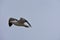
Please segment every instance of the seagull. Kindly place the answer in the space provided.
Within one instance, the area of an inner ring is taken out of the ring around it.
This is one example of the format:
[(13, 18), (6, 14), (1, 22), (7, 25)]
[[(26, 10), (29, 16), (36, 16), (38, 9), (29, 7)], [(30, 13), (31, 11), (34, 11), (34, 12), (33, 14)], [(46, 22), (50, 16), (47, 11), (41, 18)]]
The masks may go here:
[[(23, 27), (27, 27), (28, 28), (28, 27), (31, 27), (30, 23), (27, 20), (21, 17), (18, 21), (16, 18), (9, 18), (9, 21), (8, 22), (10, 28), (13, 24), (17, 26), (23, 26)], [(27, 25), (25, 23), (29, 24)], [(29, 26), (28, 25), (29, 25)]]

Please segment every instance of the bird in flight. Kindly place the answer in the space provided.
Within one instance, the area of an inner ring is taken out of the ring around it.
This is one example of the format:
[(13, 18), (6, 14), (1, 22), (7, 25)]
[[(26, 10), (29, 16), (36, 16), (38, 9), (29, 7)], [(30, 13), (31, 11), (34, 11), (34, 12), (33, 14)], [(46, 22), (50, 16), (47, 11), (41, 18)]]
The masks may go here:
[[(23, 26), (23, 27), (26, 27), (26, 28), (31, 27), (30, 23), (27, 20), (21, 17), (18, 21), (17, 19), (14, 18), (9, 18), (8, 24), (9, 24), (9, 27), (11, 27), (13, 24), (17, 26)], [(26, 22), (28, 25), (24, 24)], [(28, 26), (29, 25), (29, 26)]]

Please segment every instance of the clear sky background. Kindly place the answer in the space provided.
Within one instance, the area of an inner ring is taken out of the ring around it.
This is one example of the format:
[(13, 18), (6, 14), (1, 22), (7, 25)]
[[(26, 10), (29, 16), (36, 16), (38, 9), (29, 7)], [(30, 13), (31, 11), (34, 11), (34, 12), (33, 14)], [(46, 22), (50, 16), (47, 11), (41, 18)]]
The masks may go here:
[[(60, 0), (0, 0), (0, 40), (60, 40)], [(32, 26), (32, 28), (25, 28), (21, 26), (20, 27), (12, 25), (13, 26), (9, 27), (8, 22), (8, 21), (10, 17), (11, 17), (15, 18), (20, 19), (20, 17), (22, 17), (28, 20)]]

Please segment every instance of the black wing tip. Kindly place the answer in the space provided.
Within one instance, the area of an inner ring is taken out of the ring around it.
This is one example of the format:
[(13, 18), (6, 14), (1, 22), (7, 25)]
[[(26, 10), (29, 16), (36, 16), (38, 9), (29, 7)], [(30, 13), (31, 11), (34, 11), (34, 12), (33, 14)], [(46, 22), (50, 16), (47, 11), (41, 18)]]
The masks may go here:
[(27, 22), (31, 28), (31, 24), (26, 20), (24, 21)]
[(13, 24), (9, 22), (11, 21), (9, 18), (8, 24), (10, 28), (12, 25)]
[(24, 27), (29, 28), (32, 26), (24, 25)]
[(24, 26), (27, 28), (29, 28), (29, 26)]
[(13, 26), (12, 25), (12, 23), (9, 23), (9, 27)]

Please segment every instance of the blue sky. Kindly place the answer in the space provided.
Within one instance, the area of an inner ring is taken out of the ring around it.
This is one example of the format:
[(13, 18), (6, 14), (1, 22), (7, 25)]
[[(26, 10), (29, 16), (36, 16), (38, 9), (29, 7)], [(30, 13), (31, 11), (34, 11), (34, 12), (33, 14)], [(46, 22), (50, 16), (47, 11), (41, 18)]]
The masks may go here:
[[(1, 8), (0, 13), (0, 19), (1, 17), (0, 22), (0, 40), (60, 40), (60, 0), (0, 0), (0, 10)], [(24, 28), (20, 26), (20, 27), (12, 25), (13, 26), (9, 27), (8, 22), (8, 21), (10, 17), (11, 17), (15, 18), (20, 19), (20, 17), (22, 17), (28, 20), (32, 26), (32, 28)]]

